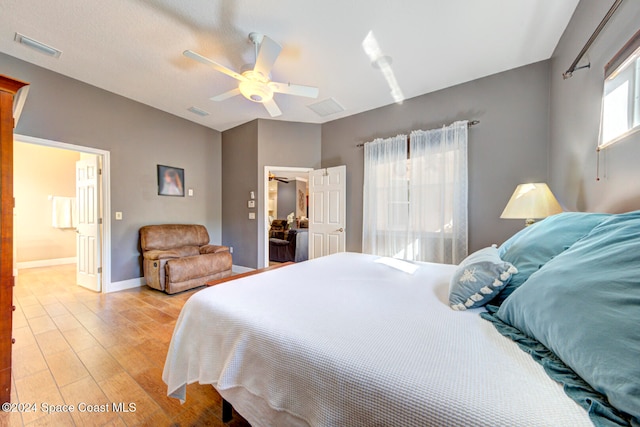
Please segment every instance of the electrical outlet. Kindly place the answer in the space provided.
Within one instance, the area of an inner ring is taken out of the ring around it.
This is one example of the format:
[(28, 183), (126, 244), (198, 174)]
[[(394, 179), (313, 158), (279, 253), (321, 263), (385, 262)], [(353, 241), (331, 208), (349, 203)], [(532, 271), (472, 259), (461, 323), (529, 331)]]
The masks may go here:
[(250, 212), (249, 214), (249, 218), (250, 220), (254, 220), (256, 219), (255, 214), (255, 212)]
[(249, 200), (248, 203), (248, 208), (255, 208), (255, 200)]
[(189, 188), (191, 189), (188, 189), (188, 196), (192, 197), (194, 194), (194, 193), (193, 189)]
[(123, 219), (123, 215), (122, 212), (115, 212), (115, 219), (117, 220), (121, 220)]
[(229, 250), (232, 255), (233, 253), (233, 246), (230, 246)]

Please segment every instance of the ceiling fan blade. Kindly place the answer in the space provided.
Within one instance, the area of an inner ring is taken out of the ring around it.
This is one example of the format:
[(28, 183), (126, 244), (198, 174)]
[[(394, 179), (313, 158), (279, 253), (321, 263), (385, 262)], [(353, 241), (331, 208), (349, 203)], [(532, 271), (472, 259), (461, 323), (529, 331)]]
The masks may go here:
[(213, 68), (218, 71), (243, 82), (246, 78), (240, 74), (201, 55), (193, 51), (189, 50), (184, 50), (183, 55), (189, 58), (199, 62), (205, 65), (211, 66)]
[(271, 117), (277, 117), (281, 115), (282, 115), (282, 113), (278, 106), (273, 99), (272, 99), (268, 101), (263, 103), (263, 104), (265, 108), (269, 113)]
[(254, 71), (260, 72), (267, 79), (274, 64), (282, 49), (282, 48), (278, 43), (266, 36), (263, 36), (263, 39), (260, 45), (254, 68)]
[(319, 89), (315, 87), (299, 85), (284, 83), (270, 82), (269, 86), (274, 92), (279, 93), (291, 95), (302, 96), (312, 98), (317, 98), (319, 93)]
[(216, 96), (210, 98), (211, 101), (217, 101), (215, 102), (223, 101), (237, 95), (241, 94), (239, 87), (231, 90)]

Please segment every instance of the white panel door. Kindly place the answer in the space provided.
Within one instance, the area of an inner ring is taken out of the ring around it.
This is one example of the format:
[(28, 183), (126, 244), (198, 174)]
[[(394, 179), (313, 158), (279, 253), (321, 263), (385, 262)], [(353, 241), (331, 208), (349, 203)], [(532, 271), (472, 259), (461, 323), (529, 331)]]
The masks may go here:
[(310, 210), (309, 225), (309, 255), (310, 259), (345, 251), (346, 231), (346, 165), (312, 171), (309, 175)]
[(101, 243), (99, 202), (100, 198), (99, 191), (99, 156), (92, 156), (92, 158), (84, 159), (76, 162), (76, 194), (77, 216), (77, 283), (82, 286), (94, 291), (101, 291)]

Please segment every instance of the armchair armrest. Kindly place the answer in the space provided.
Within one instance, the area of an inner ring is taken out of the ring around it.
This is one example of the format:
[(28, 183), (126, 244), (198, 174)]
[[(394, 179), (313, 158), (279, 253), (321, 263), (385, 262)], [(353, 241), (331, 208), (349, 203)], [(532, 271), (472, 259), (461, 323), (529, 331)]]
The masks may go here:
[(200, 254), (208, 254), (213, 253), (224, 252), (229, 251), (229, 247), (225, 246), (217, 245), (205, 245), (200, 247)]
[(179, 258), (182, 256), (179, 252), (172, 250), (150, 250), (152, 251), (147, 251), (143, 253), (144, 259), (151, 260), (171, 259), (175, 258)]

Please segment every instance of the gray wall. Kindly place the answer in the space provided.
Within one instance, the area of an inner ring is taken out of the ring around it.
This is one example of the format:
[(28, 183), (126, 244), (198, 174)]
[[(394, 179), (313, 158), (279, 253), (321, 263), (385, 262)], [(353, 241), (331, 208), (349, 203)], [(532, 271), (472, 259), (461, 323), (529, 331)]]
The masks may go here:
[[(234, 264), (250, 268), (264, 267), (265, 243), (267, 231), (264, 200), (264, 166), (297, 167), (319, 168), (321, 158), (321, 125), (258, 119), (226, 131), (222, 132), (223, 184), (223, 244), (234, 247)], [(256, 209), (247, 209), (247, 203), (250, 191), (256, 191)], [(256, 220), (248, 220), (249, 211), (256, 212)]]
[(277, 219), (286, 219), (291, 212), (296, 213), (296, 181), (292, 181), (288, 183), (278, 182), (277, 205)]
[(457, 120), (472, 119), (481, 120), (480, 124), (471, 128), (469, 134), (469, 236), (470, 252), (493, 243), (500, 243), (524, 226), (521, 220), (503, 220), (498, 218), (518, 183), (547, 180), (548, 115), (549, 87), (548, 81), (549, 61), (544, 61), (480, 79), (404, 101), (402, 105), (391, 105), (331, 122), (322, 125), (322, 168), (345, 164), (347, 168), (347, 250), (360, 252), (362, 248), (363, 149), (355, 145), (379, 137), (387, 137), (417, 129), (431, 129)]
[(297, 167), (318, 169), (321, 164), (321, 134), (322, 130), (321, 125), (260, 119), (258, 137), (258, 168), (259, 172), (258, 207), (259, 230), (258, 237), (258, 255), (257, 266), (264, 267), (265, 243), (267, 235), (267, 220), (265, 216), (264, 196), (264, 166)]
[(640, 132), (632, 135), (603, 151), (600, 158), (601, 180), (596, 183), (596, 147), (598, 142), (602, 94), (604, 81), (604, 66), (638, 29), (640, 18), (640, 1), (624, 1), (588, 52), (591, 68), (577, 71), (572, 78), (563, 81), (562, 74), (568, 67), (612, 4), (598, 0), (581, 0), (552, 57), (550, 79), (551, 88), (550, 127), (550, 148), (549, 155), (550, 183), (557, 196), (568, 210), (618, 212), (640, 209), (640, 169), (637, 164), (640, 159)]
[(222, 203), (222, 221), (224, 225), (222, 229), (222, 244), (234, 247), (233, 262), (236, 265), (255, 268), (258, 254), (257, 242), (258, 228), (258, 220), (248, 220), (248, 213), (258, 211), (254, 209), (247, 209), (247, 202), (250, 198), (250, 192), (254, 191), (257, 198), (258, 188), (258, 121), (255, 120), (229, 130), (222, 133), (222, 174), (223, 178)]
[[(122, 211), (124, 219), (116, 222), (112, 216), (112, 282), (142, 277), (140, 259), (138, 230), (142, 225), (164, 223), (199, 223), (207, 226), (213, 243), (221, 241), (221, 137), (220, 133), (142, 104), (33, 65), (0, 53), (0, 67), (2, 73), (31, 83), (31, 89), (15, 133), (111, 151), (111, 212)], [(186, 188), (194, 188), (194, 197), (179, 198), (157, 196), (156, 164), (162, 164), (185, 168)]]

